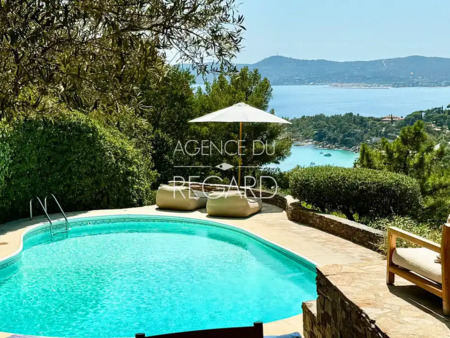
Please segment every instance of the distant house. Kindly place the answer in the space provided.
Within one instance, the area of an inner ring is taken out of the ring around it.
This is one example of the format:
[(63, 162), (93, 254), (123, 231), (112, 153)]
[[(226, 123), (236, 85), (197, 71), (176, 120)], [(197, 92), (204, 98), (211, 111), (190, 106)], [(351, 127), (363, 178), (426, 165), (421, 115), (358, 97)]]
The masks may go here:
[(392, 114), (387, 116), (386, 116), (381, 119), (382, 122), (390, 123), (388, 122), (392, 123), (404, 120), (404, 118), (402, 117), (393, 116)]

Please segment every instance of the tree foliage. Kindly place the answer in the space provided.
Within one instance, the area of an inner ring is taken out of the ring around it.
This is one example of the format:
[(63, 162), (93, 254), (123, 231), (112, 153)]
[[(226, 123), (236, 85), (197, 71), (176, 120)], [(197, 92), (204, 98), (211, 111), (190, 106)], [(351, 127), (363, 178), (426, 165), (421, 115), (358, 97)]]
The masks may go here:
[[(31, 197), (51, 193), (63, 196), (63, 206), (69, 210), (84, 208), (104, 208), (139, 205), (148, 202), (149, 184), (156, 185), (156, 175), (162, 180), (172, 179), (174, 172), (174, 148), (178, 141), (184, 142), (192, 137), (204, 137), (187, 123), (199, 114), (192, 86), (194, 77), (188, 72), (171, 65), (175, 62), (189, 63), (198, 73), (220, 70), (226, 73), (235, 70), (231, 60), (240, 49), (243, 29), (243, 20), (235, 0), (90, 0), (74, 1), (52, 0), (0, 0), (0, 123), (2, 123), (0, 161), (0, 199), (0, 212), (16, 208), (21, 214)], [(14, 207), (3, 205), (9, 200), (14, 201)], [(51, 173), (42, 180), (45, 172)]]
[(419, 120), (425, 122), (425, 128), (427, 133), (439, 142), (450, 142), (450, 109), (441, 107), (426, 110), (414, 112), (406, 116), (404, 120), (399, 121), (392, 123), (387, 123), (376, 117), (367, 117), (348, 113), (341, 115), (336, 115), (328, 116), (321, 114), (290, 119), (292, 124), (287, 129), (294, 139), (301, 140), (310, 139), (317, 142), (322, 142), (341, 147), (345, 147), (349, 148), (361, 145), (363, 143), (376, 143), (383, 137), (389, 140), (395, 140), (403, 127), (411, 126)]
[(0, 119), (6, 117), (10, 119), (28, 109), (37, 107), (49, 95), (67, 103), (70, 107), (82, 110), (88, 110), (103, 106), (113, 110), (121, 102), (144, 110), (140, 88), (140, 84), (150, 82), (150, 86), (155, 86), (168, 69), (165, 59), (170, 56), (177, 60), (190, 62), (200, 71), (204, 71), (206, 62), (211, 59), (226, 70), (233, 69), (230, 60), (240, 48), (243, 18), (237, 11), (235, 0), (132, 0), (93, 0), (73, 1), (51, 0), (26, 1), (21, 0), (0, 1)]
[(402, 129), (399, 136), (395, 141), (391, 142), (385, 139), (381, 140), (380, 149), (375, 149), (371, 148), (366, 145), (361, 149), (358, 165), (363, 167), (402, 173), (415, 178), (424, 183), (434, 169), (436, 164), (444, 157), (446, 150), (444, 145), (436, 147), (436, 145), (428, 136), (424, 129), (424, 122), (418, 121), (412, 126), (406, 127)]
[[(196, 115), (200, 116), (232, 105), (240, 102), (244, 102), (262, 110), (267, 110), (272, 96), (272, 89), (269, 81), (261, 76), (257, 70), (250, 71), (245, 66), (239, 73), (233, 74), (228, 78), (222, 74), (211, 83), (206, 83), (205, 88), (199, 88), (195, 94), (195, 107)], [(285, 132), (284, 126), (270, 123), (243, 123), (243, 153), (244, 173), (253, 173), (256, 167), (279, 161), (286, 157), (289, 153), (292, 142)], [(211, 140), (219, 147), (221, 142), (239, 140), (239, 123), (203, 123), (192, 125), (192, 138), (199, 140)], [(225, 151), (221, 154), (215, 150), (210, 156), (195, 156), (188, 159), (189, 163), (199, 163), (213, 167), (223, 162), (238, 166), (237, 143), (231, 143), (227, 148), (228, 155)]]
[(399, 128), (395, 125), (382, 122), (378, 118), (361, 116), (350, 113), (340, 115), (326, 116), (322, 114), (291, 119), (292, 124), (288, 126), (288, 130), (295, 139), (301, 140), (310, 139), (317, 142), (323, 142), (337, 146), (351, 148), (359, 145), (364, 142), (370, 142), (374, 139), (384, 137), (389, 139), (393, 139), (397, 136)]
[(401, 124), (402, 128), (404, 126), (413, 125), (417, 121), (421, 120), (428, 123), (432, 124), (436, 127), (445, 127), (450, 130), (450, 107), (445, 108), (441, 107), (434, 108), (422, 111), (417, 111), (412, 113), (405, 117), (405, 120)]
[[(2, 192), (10, 198), (22, 187), (27, 187), (17, 196), (22, 211), (26, 200), (36, 195), (42, 196), (51, 192), (64, 196), (64, 206), (70, 209), (145, 204), (148, 184), (157, 185), (154, 171), (158, 171), (161, 182), (186, 173), (175, 166), (200, 164), (208, 167), (208, 172), (224, 173), (214, 168), (224, 160), (237, 166), (237, 157), (214, 153), (210, 156), (179, 156), (174, 153), (177, 144), (192, 140), (210, 140), (218, 144), (238, 139), (239, 124), (194, 125), (187, 122), (193, 118), (242, 101), (267, 111), (271, 93), (270, 83), (257, 72), (244, 69), (235, 74), (231, 60), (240, 49), (243, 29), (243, 17), (238, 13), (236, 0), (86, 0), (80, 1), (40, 0), (36, 1), (0, 0), (0, 120), (5, 128), (0, 160)], [(244, 157), (246, 166), (258, 166), (283, 159), (289, 152), (291, 143), (281, 126), (268, 124), (245, 124), (244, 136), (247, 148)], [(193, 77), (190, 72), (171, 65), (176, 62), (190, 63), (199, 73), (218, 69), (223, 73), (203, 90), (193, 91)], [(19, 165), (9, 154), (24, 161), (25, 154), (33, 159), (28, 163), (40, 169), (23, 180), (16, 176), (30, 169), (27, 164)], [(252, 150), (252, 140), (258, 140), (258, 151), (264, 143), (269, 149), (255, 156)], [(55, 171), (49, 177), (41, 182), (38, 173)], [(36, 156), (47, 159), (47, 166), (35, 161)], [(148, 170), (150, 178), (143, 177), (142, 168)], [(73, 186), (66, 184), (71, 180), (78, 183)], [(25, 144), (23, 152), (19, 151), (21, 144)], [(52, 189), (47, 192), (44, 182)], [(98, 176), (90, 171), (98, 169)], [(87, 202), (94, 195), (92, 205)]]
[(418, 180), (428, 208), (428, 212), (433, 219), (445, 220), (450, 212), (450, 161), (448, 161), (448, 152), (445, 143), (436, 144), (425, 131), (425, 123), (419, 119), (414, 125), (406, 127), (402, 129), (398, 138), (393, 142), (383, 139), (378, 147), (373, 147), (363, 144), (360, 151), (360, 155), (357, 165), (358, 167), (375, 169), (405, 174)]

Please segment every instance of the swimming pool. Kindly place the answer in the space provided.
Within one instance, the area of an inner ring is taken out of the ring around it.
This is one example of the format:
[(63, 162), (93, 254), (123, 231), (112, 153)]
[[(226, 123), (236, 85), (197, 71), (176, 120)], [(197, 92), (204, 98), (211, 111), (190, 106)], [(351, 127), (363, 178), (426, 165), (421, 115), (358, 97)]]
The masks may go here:
[(301, 302), (316, 298), (315, 269), (313, 264), (281, 248), (277, 247), (242, 230), (219, 223), (177, 217), (123, 215), (115, 216), (71, 219), (69, 232), (51, 237), (48, 223), (34, 228), (24, 236), (24, 251), (0, 263), (0, 331), (32, 335), (68, 337), (131, 337), (137, 332), (155, 335), (164, 333), (211, 328), (251, 325), (255, 321), (268, 322), (285, 318), (301, 313)]

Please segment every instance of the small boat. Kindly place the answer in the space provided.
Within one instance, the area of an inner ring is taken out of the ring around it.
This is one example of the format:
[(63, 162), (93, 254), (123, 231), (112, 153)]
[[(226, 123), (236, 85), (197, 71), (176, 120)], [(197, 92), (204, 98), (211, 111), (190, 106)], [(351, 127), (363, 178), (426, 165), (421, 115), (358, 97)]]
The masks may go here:
[(325, 157), (329, 157), (333, 156), (329, 153), (324, 154)]

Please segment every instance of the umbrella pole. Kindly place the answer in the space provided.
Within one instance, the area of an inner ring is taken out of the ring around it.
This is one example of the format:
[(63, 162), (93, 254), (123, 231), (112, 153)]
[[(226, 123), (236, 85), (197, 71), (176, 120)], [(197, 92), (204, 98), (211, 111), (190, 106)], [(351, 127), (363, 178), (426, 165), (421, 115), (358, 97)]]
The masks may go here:
[(238, 188), (240, 191), (241, 181), (241, 173), (242, 155), (241, 150), (242, 136), (243, 122), (240, 122), (239, 138), (238, 151), (239, 157), (238, 176)]

